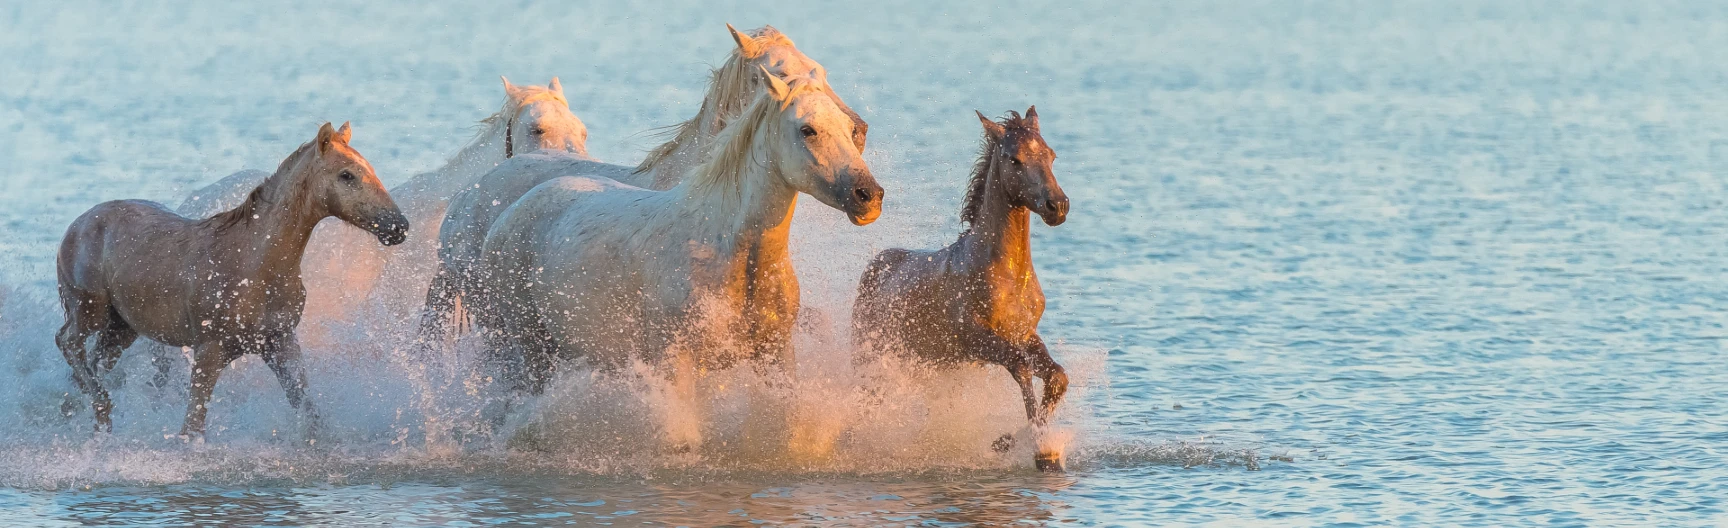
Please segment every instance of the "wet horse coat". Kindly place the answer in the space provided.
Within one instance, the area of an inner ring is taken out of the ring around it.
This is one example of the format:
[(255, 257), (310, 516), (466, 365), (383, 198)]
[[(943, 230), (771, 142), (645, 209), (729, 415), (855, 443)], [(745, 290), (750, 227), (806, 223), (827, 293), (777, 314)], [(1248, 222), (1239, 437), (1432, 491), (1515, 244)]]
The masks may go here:
[[(800, 80), (789, 86), (766, 71), (761, 72), (769, 89), (722, 131), (716, 152), (668, 191), (649, 191), (598, 177), (558, 177), (536, 187), (504, 211), (485, 240), (475, 319), (502, 343), (494, 349), (519, 349), (527, 370), (514, 382), (537, 393), (559, 360), (585, 358), (603, 367), (620, 367), (637, 358), (670, 370), (679, 403), (691, 406), (697, 369), (726, 367), (742, 358), (778, 365), (789, 375), (792, 368), (791, 327), (798, 313), (799, 293), (787, 242), (797, 193), (809, 194), (825, 205), (845, 211), (853, 224), (866, 225), (878, 217), (883, 194), (852, 141), (853, 123), (821, 90)], [(690, 446), (700, 441), (695, 429), (669, 423), (668, 438), (674, 445)]]
[[(854, 308), (854, 342), (860, 352), (885, 350), (939, 365), (979, 362), (1000, 365), (1007, 369), (1021, 389), (1028, 419), (1042, 427), (1065, 392), (1068, 382), (1064, 369), (1053, 361), (1037, 330), (1046, 301), (1032, 264), (1029, 240), (1029, 213), (1036, 211), (1049, 226), (1064, 222), (1069, 201), (1056, 182), (1051, 167), (1056, 154), (1042, 140), (1034, 107), (1022, 118), (1016, 113), (1000, 124), (978, 115), (985, 130), (984, 145), (969, 183), (961, 218), (969, 227), (954, 244), (932, 252), (893, 248), (876, 255), (863, 274)], [(1045, 381), (1042, 402), (1035, 396), (1031, 380), (1035, 376)], [(1053, 463), (1040, 456), (1040, 467)]]
[[(166, 345), (195, 347), (191, 395), (182, 435), (202, 435), (207, 403), (223, 367), (247, 352), (260, 354), (281, 382), (291, 404), (307, 415), (315, 428), (317, 415), (305, 393), (306, 378), (294, 332), (305, 304), (305, 290), (300, 280), (300, 258), (318, 221), (333, 215), (370, 232), (386, 245), (403, 241), (408, 224), (377, 179), (370, 165), (348, 145), (349, 126), (336, 131), (327, 122), (313, 141), (303, 144), (237, 208), (206, 219), (190, 219), (175, 214), (158, 204), (135, 200), (106, 202), (93, 207), (70, 226), (57, 255), (58, 289), (67, 320), (55, 338), (80, 389), (91, 397), (98, 431), (111, 429), (111, 400), (101, 380), (127, 346), (141, 335)], [(94, 351), (87, 351), (85, 345), (91, 335), (98, 337)]]

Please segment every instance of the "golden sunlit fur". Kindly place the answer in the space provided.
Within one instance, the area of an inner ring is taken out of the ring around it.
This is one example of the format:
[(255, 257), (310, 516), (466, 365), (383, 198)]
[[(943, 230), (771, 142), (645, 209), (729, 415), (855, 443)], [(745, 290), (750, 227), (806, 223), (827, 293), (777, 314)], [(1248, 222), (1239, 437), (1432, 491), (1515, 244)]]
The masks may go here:
[[(692, 405), (695, 368), (722, 368), (745, 358), (791, 370), (791, 329), (798, 312), (798, 289), (788, 245), (793, 209), (799, 192), (846, 213), (855, 224), (868, 224), (880, 213), (881, 191), (851, 139), (852, 123), (819, 88), (800, 79), (788, 84), (762, 70), (767, 90), (719, 133), (714, 154), (687, 172), (676, 187), (666, 191), (641, 190), (601, 176), (564, 176), (539, 184), (507, 208), (485, 236), (474, 294), (476, 321), (495, 342), (491, 349), (512, 356), (524, 372), (503, 374), (517, 388), (538, 392), (561, 360), (585, 359), (615, 369), (640, 359), (657, 365), (674, 380), (676, 405)], [(701, 440), (696, 428), (668, 429), (667, 441), (687, 447)]]

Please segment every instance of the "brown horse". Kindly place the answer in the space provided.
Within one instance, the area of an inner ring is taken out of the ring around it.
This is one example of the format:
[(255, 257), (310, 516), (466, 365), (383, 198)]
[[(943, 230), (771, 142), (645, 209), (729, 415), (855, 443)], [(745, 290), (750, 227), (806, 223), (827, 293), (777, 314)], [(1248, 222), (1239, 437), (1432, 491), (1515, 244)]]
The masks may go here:
[[(316, 430), (317, 416), (306, 394), (305, 372), (294, 331), (300, 320), (306, 296), (300, 273), (301, 258), (316, 223), (332, 215), (375, 235), (386, 246), (405, 240), (408, 223), (381, 184), (369, 163), (347, 144), (352, 134), (346, 122), (338, 132), (325, 122), (314, 141), (301, 146), (237, 208), (203, 220), (184, 218), (153, 202), (126, 200), (101, 203), (78, 218), (69, 228), (57, 255), (58, 288), (67, 319), (56, 338), (79, 388), (92, 398), (97, 432), (111, 430), (111, 400), (100, 378), (114, 366), (122, 351), (141, 335), (166, 345), (195, 347), (189, 406), (181, 435), (194, 438), (203, 434), (207, 403), (223, 367), (246, 353), (260, 354), (282, 384), (290, 404), (307, 416), (309, 434)], [(98, 336), (94, 354), (86, 355), (85, 343), (92, 334)]]
[[(1029, 212), (1037, 212), (1047, 225), (1056, 226), (1064, 222), (1070, 204), (1051, 171), (1056, 154), (1042, 139), (1035, 107), (1029, 108), (1024, 118), (1013, 112), (1000, 125), (979, 114), (985, 132), (984, 146), (975, 165), (960, 217), (969, 227), (954, 244), (935, 251), (914, 251), (896, 248), (878, 253), (863, 273), (854, 309), (854, 341), (858, 350), (883, 349), (941, 366), (980, 362), (1004, 366), (1021, 388), (1027, 416), (1035, 425), (1043, 426), (1065, 392), (1068, 382), (1064, 369), (1053, 360), (1036, 330), (1046, 302), (1032, 264), (1029, 240)], [(1060, 468), (1060, 453), (1038, 453), (1039, 468)], [(1035, 396), (1031, 379), (1034, 375), (1044, 381), (1042, 404)]]

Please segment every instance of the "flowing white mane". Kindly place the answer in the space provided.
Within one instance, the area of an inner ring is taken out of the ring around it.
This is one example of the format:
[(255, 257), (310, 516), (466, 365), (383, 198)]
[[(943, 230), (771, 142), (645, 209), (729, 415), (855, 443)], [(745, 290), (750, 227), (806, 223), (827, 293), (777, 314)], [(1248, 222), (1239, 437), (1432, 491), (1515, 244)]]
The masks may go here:
[(802, 93), (822, 90), (818, 84), (799, 77), (788, 84), (790, 90), (784, 103), (778, 101), (766, 91), (760, 94), (729, 124), (719, 134), (714, 140), (715, 149), (704, 162), (690, 170), (685, 178), (693, 194), (705, 191), (739, 191), (744, 184), (742, 177), (751, 159), (756, 134), (760, 128), (769, 137), (775, 136), (781, 121), (772, 117)]
[(747, 32), (756, 45), (749, 48), (735, 47), (723, 64), (712, 71), (709, 89), (696, 116), (684, 122), (668, 127), (667, 132), (672, 138), (651, 150), (634, 172), (641, 173), (649, 171), (668, 158), (682, 146), (697, 140), (706, 130), (712, 132), (725, 126), (722, 116), (736, 115), (752, 102), (747, 97), (751, 90), (752, 77), (756, 72), (750, 61), (766, 54), (769, 49), (780, 46), (795, 47), (793, 41), (770, 25)]

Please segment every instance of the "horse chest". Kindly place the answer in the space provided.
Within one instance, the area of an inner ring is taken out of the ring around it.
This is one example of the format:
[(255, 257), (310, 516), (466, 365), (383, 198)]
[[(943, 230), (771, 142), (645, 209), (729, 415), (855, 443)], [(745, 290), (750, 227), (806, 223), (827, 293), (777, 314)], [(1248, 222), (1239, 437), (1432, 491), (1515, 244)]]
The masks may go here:
[(987, 326), (992, 333), (1014, 342), (1021, 342), (1030, 338), (1035, 332), (1043, 311), (1045, 300), (1036, 278), (1028, 274), (1015, 273), (1002, 275), (987, 275), (984, 284), (985, 295), (981, 296), (982, 302), (975, 308), (979, 311), (977, 319)]

